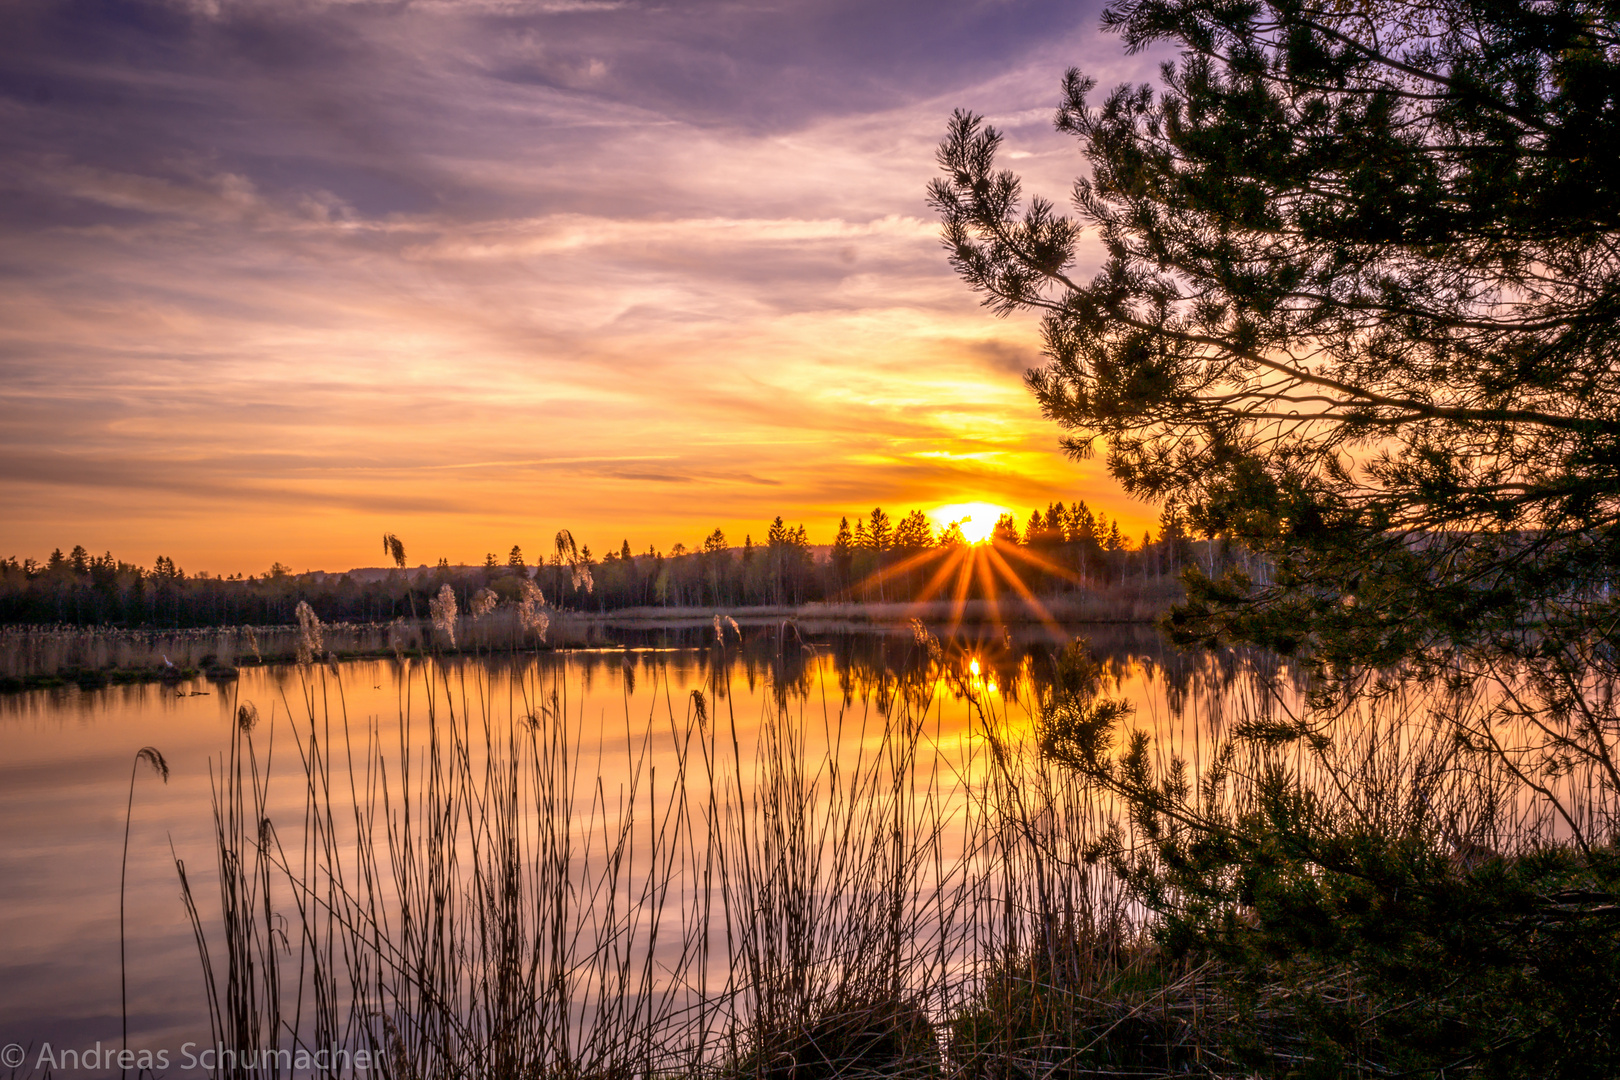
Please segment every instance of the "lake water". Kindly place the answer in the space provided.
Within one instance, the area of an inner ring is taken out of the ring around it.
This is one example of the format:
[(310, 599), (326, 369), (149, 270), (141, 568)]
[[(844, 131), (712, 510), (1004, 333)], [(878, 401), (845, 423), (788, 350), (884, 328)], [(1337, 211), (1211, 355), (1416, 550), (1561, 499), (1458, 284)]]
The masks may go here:
[[(127, 802), (134, 773), (125, 901), (130, 1046), (174, 1048), (210, 1040), (197, 945), (181, 901), (175, 859), (186, 865), (206, 923), (218, 906), (211, 777), (218, 774), (242, 705), (251, 703), (261, 717), (252, 737), (260, 754), (273, 754), (267, 816), (296, 825), (304, 805), (296, 746), (312, 715), (392, 737), (403, 729), (420, 738), (432, 691), (440, 709), (475, 711), (505, 724), (534, 710), (533, 687), (560, 687), (576, 729), (584, 772), (600, 772), (605, 792), (621, 788), (640, 733), (690, 713), (693, 690), (704, 694), (707, 708), (735, 722), (745, 760), (762, 718), (780, 709), (811, 717), (848, 716), (852, 731), (876, 721), (874, 707), (902, 690), (931, 718), (930, 739), (954, 754), (971, 741), (972, 716), (963, 689), (981, 694), (1011, 723), (1027, 722), (1037, 684), (1067, 635), (1038, 627), (971, 631), (928, 650), (906, 629), (855, 632), (780, 626), (724, 631), (728, 644), (717, 648), (712, 627), (622, 635), (621, 647), (407, 664), (389, 660), (242, 668), (240, 679), (25, 692), (0, 697), (0, 1043), (24, 1045), (32, 1067), (40, 1047), (114, 1047), (120, 1043), (119, 904)], [(1120, 694), (1137, 705), (1137, 722), (1193, 758), (1233, 709), (1252, 710), (1257, 696), (1250, 659), (1169, 654), (1146, 627), (1085, 629)], [(170, 768), (166, 783), (135, 757), (144, 746), (158, 749)]]

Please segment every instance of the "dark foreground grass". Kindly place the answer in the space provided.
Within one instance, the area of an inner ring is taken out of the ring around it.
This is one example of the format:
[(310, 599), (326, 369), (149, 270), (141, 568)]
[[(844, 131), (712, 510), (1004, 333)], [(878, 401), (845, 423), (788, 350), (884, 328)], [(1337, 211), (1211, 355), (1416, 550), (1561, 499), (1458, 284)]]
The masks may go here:
[[(304, 668), (304, 706), (292, 731), (270, 732), (247, 702), (214, 783), (219, 904), (204, 903), (184, 865), (178, 868), (202, 959), (215, 1038), (232, 1052), (222, 1076), (307, 1075), (318, 1050), (330, 1053), (318, 1075), (351, 1075), (362, 1053), (371, 1076), (637, 1078), (1027, 1077), (1599, 1075), (1612, 1064), (1619, 918), (1607, 848), (1561, 838), (1547, 797), (1570, 799), (1592, 778), (1571, 772), (1539, 790), (1462, 746), (1426, 700), (1386, 700), (1383, 712), (1341, 717), (1332, 738), (1278, 740), (1265, 694), (1250, 695), (1245, 715), (1221, 717), (1200, 771), (1146, 741), (1093, 741), (1089, 760), (1076, 750), (1076, 717), (1116, 733), (1125, 722), (1078, 660), (1049, 680), (1028, 717), (1007, 716), (921, 637), (936, 662), (865, 696), (808, 704), (776, 699), (757, 717), (734, 716), (719, 643), (710, 684), (605, 733), (570, 704), (567, 674), (534, 671), (499, 691), (474, 668), (416, 662), (397, 724), (347, 717), (339, 684), (320, 664)], [(969, 720), (960, 740), (934, 688)], [(290, 818), (276, 784), (303, 792)]]

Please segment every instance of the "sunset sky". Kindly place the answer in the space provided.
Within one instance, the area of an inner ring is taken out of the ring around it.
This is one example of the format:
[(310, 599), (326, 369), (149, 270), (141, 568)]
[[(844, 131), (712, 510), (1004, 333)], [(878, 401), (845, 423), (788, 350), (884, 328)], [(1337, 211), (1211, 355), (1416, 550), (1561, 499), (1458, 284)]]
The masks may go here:
[(657, 3), (556, 0), (9, 2), (0, 9), (0, 505), (0, 556), (36, 557), (78, 543), (144, 563), (166, 553), (189, 571), (260, 572), (276, 559), (300, 569), (379, 565), (382, 531), (403, 537), (411, 561), (474, 561), (519, 542), (533, 556), (564, 526), (593, 548), (693, 545), (718, 524), (735, 544), (779, 513), (827, 543), (840, 514), (988, 501), (1018, 510), (1081, 496), (1139, 534), (1157, 513), (1125, 498), (1096, 462), (1066, 461), (1019, 378), (1039, 358), (1033, 322), (992, 318), (948, 268), (923, 192), (951, 109), (969, 106), (1008, 132), (1008, 161), (1035, 191), (1063, 200), (1081, 159), (1050, 123), (1064, 67), (1076, 63), (1107, 84), (1151, 77), (1154, 63), (1097, 31), (1098, 4), (1031, 0), (805, 0)]

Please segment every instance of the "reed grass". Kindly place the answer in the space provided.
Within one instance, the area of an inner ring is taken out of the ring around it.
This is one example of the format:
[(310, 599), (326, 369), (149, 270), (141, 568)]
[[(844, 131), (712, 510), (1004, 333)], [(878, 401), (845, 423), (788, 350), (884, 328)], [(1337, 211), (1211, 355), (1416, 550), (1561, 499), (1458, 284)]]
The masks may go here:
[(166, 784), (169, 778), (169, 765), (161, 753), (154, 747), (144, 746), (132, 758), (129, 788), (126, 803), (126, 820), (121, 855), (119, 889), (119, 943), (121, 1040), (123, 1049), (128, 1049), (128, 995), (126, 919), (127, 865), (135, 786), (141, 765), (145, 764)]
[[(90, 685), (202, 674), (227, 677), (241, 665), (298, 661), (311, 651), (307, 620), (314, 613), (300, 601), (297, 624), (288, 626), (229, 626), (169, 630), (90, 626), (0, 626), (0, 689), (21, 689), (55, 680)], [(628, 608), (602, 612), (564, 611), (547, 606), (539, 589), (525, 578), (519, 603), (498, 605), (489, 589), (474, 593), (465, 612), (457, 612), (454, 594), (443, 589), (430, 601), (430, 619), (320, 624), (324, 638), (312, 652), (346, 658), (463, 653), (527, 652), (540, 643), (560, 647), (596, 646), (611, 641), (618, 629), (696, 627), (714, 619), (716, 608)], [(849, 626), (903, 627), (917, 617), (939, 626), (965, 624), (977, 626), (1111, 624), (1149, 625), (1181, 596), (1179, 584), (1166, 580), (1140, 586), (1107, 587), (1030, 602), (1014, 595), (991, 601), (896, 603), (833, 602), (727, 609), (750, 625), (787, 620), (818, 631)]]
[[(348, 716), (335, 666), (308, 663), (280, 729), (261, 723), (247, 702), (213, 778), (219, 913), (206, 912), (186, 866), (176, 861), (203, 968), (213, 1036), (231, 1055), (220, 1076), (283, 1077), (333, 1046), (348, 1058), (312, 1067), (317, 1075), (349, 1075), (360, 1052), (379, 1076), (670, 1080), (688, 1078), (1017, 1077), (1232, 1075), (1245, 1071), (1231, 1047), (1259, 1038), (1275, 1060), (1313, 1060), (1296, 1023), (1308, 997), (1328, 993), (1371, 1016), (1376, 1006), (1349, 970), (1314, 971), (1311, 986), (1279, 975), (1240, 1001), (1216, 957), (1175, 954), (1105, 854), (1143, 850), (1143, 824), (1108, 786), (1043, 750), (1051, 682), (1017, 698), (991, 694), (923, 631), (910, 675), (830, 698), (764, 695), (761, 716), (737, 717), (729, 682), (729, 628), (710, 646), (703, 688), (678, 693), (664, 673), (654, 709), (607, 733), (572, 701), (566, 663), (498, 684), (479, 666), (405, 658), (398, 721)], [(1464, 860), (1475, 848), (1501, 854), (1558, 842), (1559, 816), (1511, 772), (1467, 751), (1430, 696), (1383, 699), (1354, 714), (1312, 715), (1316, 739), (1269, 740), (1266, 732), (1302, 721), (1264, 671), (1151, 751), (1159, 774), (1210, 815), (1242, 815), (1273, 790), (1249, 781), (1282, 773), (1325, 812)], [(271, 776), (302, 788), (300, 812), (275, 818)], [(1589, 777), (1563, 777), (1565, 795), (1590, 790)], [(947, 722), (947, 706), (967, 715), (965, 729)]]

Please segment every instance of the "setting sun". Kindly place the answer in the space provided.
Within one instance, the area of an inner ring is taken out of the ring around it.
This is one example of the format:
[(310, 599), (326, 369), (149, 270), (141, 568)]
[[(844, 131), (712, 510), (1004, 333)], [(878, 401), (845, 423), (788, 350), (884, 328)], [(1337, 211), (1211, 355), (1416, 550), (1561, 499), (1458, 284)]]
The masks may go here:
[(1006, 507), (984, 502), (972, 502), (942, 505), (926, 512), (929, 517), (942, 532), (953, 522), (957, 524), (968, 543), (977, 544), (988, 540), (999, 517), (1011, 511)]

